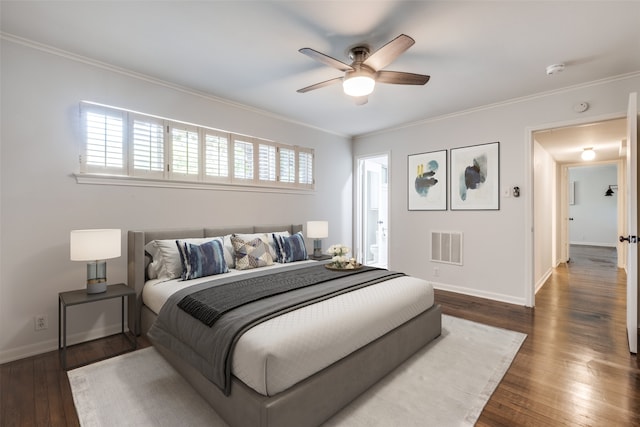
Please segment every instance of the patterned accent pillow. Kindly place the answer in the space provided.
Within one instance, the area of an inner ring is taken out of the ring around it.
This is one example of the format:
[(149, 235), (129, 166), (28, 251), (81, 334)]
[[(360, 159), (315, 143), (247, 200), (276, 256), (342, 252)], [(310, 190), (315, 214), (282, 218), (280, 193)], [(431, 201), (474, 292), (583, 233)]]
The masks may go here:
[(289, 236), (273, 235), (274, 240), (277, 242), (276, 249), (278, 255), (277, 262), (284, 263), (306, 260), (308, 257), (304, 240), (303, 233), (299, 232)]
[(189, 280), (228, 272), (228, 268), (224, 256), (223, 245), (218, 239), (200, 244), (194, 244), (187, 242), (176, 241), (180, 254), (181, 262), (183, 267), (182, 276), (182, 280)]
[(247, 242), (238, 237), (234, 236), (230, 238), (235, 252), (235, 268), (239, 270), (244, 270), (267, 266), (273, 264), (273, 259), (270, 253), (269, 246), (259, 237)]
[(279, 232), (257, 233), (237, 233), (232, 236), (238, 237), (246, 242), (259, 238), (265, 242), (268, 246), (271, 255), (273, 260), (277, 260), (277, 244), (274, 239), (273, 235), (281, 235), (288, 236), (291, 234), (287, 231), (277, 231)]

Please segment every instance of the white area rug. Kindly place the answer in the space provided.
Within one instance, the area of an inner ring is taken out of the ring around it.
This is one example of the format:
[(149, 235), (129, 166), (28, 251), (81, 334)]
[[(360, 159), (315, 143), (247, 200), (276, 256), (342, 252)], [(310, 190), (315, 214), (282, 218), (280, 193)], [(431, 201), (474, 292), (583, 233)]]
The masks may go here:
[[(333, 427), (410, 426), (472, 426), (510, 365), (527, 335), (444, 315), (442, 335), (324, 424)], [(227, 425), (211, 408), (153, 348), (147, 348), (76, 369), (68, 372), (76, 408), (82, 426), (176, 426), (180, 425), (222, 427)]]

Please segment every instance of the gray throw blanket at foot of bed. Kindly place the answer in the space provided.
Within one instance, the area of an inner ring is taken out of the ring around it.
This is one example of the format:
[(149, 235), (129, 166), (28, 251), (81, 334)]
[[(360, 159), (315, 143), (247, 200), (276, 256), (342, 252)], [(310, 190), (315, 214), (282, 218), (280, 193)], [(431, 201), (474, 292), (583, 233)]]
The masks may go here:
[(284, 313), (348, 292), (396, 277), (403, 276), (403, 273), (368, 267), (353, 271), (330, 271), (320, 264), (291, 267), (282, 271), (270, 272), (260, 275), (256, 272), (249, 277), (238, 278), (208, 285), (196, 285), (194, 290), (183, 290), (176, 293), (165, 303), (148, 334), (151, 339), (174, 351), (187, 361), (228, 395), (231, 383), (231, 355), (236, 342), (245, 331), (260, 323)]

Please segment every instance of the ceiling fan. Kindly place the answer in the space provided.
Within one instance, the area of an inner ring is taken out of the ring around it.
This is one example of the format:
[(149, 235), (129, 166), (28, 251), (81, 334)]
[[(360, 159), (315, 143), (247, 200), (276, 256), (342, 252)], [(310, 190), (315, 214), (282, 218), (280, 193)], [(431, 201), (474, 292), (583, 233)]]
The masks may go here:
[(355, 97), (357, 105), (367, 104), (368, 96), (373, 90), (376, 82), (380, 83), (412, 85), (425, 85), (429, 80), (431, 76), (404, 72), (382, 70), (415, 43), (413, 39), (405, 34), (401, 34), (371, 54), (367, 45), (360, 45), (350, 49), (349, 57), (353, 62), (349, 65), (329, 56), (310, 48), (303, 48), (298, 51), (315, 60), (344, 72), (344, 76), (328, 80), (299, 89), (297, 93), (303, 93), (330, 85), (342, 81), (345, 94)]

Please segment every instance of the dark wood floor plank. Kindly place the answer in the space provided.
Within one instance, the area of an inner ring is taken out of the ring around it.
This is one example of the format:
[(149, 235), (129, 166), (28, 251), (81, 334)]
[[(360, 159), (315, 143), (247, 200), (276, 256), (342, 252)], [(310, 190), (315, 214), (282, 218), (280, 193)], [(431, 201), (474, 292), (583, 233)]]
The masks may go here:
[[(481, 414), (477, 426), (533, 426), (640, 426), (640, 371), (637, 357), (628, 352), (626, 332), (626, 281), (624, 271), (616, 267), (615, 249), (571, 246), (572, 263), (557, 267), (537, 295), (535, 309), (444, 291), (436, 290), (436, 301), (443, 306), (443, 313), (523, 333), (528, 335), (515, 359)], [(54, 352), (0, 365), (0, 426), (79, 426), (66, 372), (61, 369), (58, 352)], [(70, 347), (68, 365), (80, 365), (130, 349), (130, 343), (119, 335)], [(138, 341), (140, 349), (149, 346), (149, 342), (143, 338)]]

